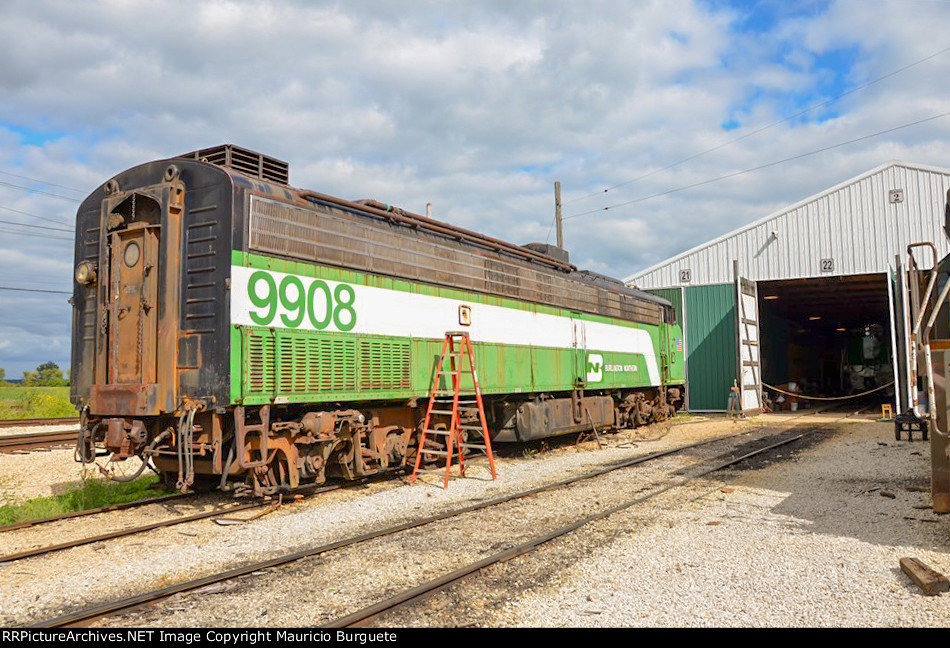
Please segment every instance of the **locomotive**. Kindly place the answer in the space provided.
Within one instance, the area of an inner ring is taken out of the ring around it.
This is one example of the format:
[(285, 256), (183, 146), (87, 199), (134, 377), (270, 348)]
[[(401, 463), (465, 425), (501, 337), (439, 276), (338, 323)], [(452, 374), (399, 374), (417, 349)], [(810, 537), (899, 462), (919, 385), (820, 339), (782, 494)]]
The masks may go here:
[(178, 488), (229, 488), (242, 483), (258, 494), (270, 494), (336, 478), (355, 479), (412, 466), (445, 332), (463, 330), (471, 337), (492, 443), (527, 441), (602, 427), (631, 427), (668, 418), (683, 402), (685, 378), (682, 333), (669, 302), (597, 274), (577, 270), (559, 248), (537, 244), (519, 246), (372, 200), (350, 201), (288, 185), (288, 163), (230, 144), (135, 166), (108, 180), (83, 201), (77, 212), (70, 396), (82, 416), (76, 459), (88, 463), (105, 456), (112, 465), (136, 455)]

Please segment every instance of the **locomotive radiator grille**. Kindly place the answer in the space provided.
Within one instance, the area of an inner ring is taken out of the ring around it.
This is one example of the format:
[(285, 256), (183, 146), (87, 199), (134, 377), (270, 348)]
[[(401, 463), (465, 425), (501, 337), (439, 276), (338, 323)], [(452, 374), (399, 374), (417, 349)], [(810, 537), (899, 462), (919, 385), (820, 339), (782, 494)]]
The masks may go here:
[(410, 354), (410, 345), (405, 342), (373, 341), (360, 341), (360, 390), (369, 390), (407, 389), (411, 387)]
[(249, 392), (254, 393), (273, 393), (275, 385), (274, 338), (269, 335), (251, 332), (247, 337), (246, 346), (248, 367), (246, 372)]
[(356, 344), (354, 340), (336, 338), (318, 339), (313, 340), (317, 345), (316, 362), (309, 364), (308, 370), (316, 375), (317, 392), (355, 391), (356, 385)]
[(402, 390), (411, 388), (411, 349), (409, 340), (350, 339), (344, 336), (311, 332), (272, 330), (250, 328), (245, 331), (244, 340), (246, 367), (245, 396), (297, 396)]

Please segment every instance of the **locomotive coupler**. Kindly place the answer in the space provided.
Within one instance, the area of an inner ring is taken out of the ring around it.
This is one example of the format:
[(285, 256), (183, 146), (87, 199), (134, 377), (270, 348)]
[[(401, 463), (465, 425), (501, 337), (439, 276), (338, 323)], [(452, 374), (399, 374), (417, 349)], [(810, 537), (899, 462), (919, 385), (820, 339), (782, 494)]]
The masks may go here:
[(141, 420), (130, 420), (122, 418), (108, 418), (103, 420), (106, 430), (104, 444), (106, 449), (113, 453), (113, 461), (122, 461), (135, 455), (138, 450), (143, 447), (147, 439), (147, 429)]

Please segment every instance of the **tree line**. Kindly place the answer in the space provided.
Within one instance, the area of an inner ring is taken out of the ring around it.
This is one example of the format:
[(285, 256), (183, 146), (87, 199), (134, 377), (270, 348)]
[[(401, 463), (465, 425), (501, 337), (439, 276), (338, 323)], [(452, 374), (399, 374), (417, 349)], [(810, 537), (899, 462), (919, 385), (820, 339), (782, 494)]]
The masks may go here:
[[(65, 386), (69, 385), (69, 378), (64, 376), (63, 370), (54, 362), (50, 361), (38, 365), (35, 371), (23, 371), (23, 377), (19, 383), (24, 386)], [(0, 382), (6, 382), (4, 369), (0, 367)]]

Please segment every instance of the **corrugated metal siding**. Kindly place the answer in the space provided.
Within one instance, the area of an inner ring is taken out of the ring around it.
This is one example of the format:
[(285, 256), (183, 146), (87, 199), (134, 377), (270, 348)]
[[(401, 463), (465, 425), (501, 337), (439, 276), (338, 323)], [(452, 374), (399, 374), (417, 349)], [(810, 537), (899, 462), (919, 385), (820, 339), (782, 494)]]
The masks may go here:
[(672, 304), (676, 313), (676, 322), (683, 323), (682, 292), (682, 288), (672, 288), (670, 289), (658, 289), (645, 291), (667, 300)]
[[(893, 162), (853, 179), (667, 262), (626, 279), (644, 289), (668, 288), (672, 286), (721, 284), (733, 280), (732, 259), (738, 259), (740, 273), (751, 280), (772, 280), (887, 272), (896, 254), (904, 255), (910, 242), (933, 241), (941, 258), (950, 252), (950, 246), (942, 228), (946, 192), (950, 185), (950, 171)], [(904, 202), (890, 204), (888, 194), (891, 189), (904, 189)], [(821, 260), (834, 259), (834, 271), (822, 273)], [(690, 270), (690, 283), (680, 282), (680, 270)]]
[(733, 283), (719, 285), (693, 286), (685, 288), (687, 355), (687, 403), (690, 411), (720, 411), (727, 410), (729, 391), (736, 376), (736, 291)]

